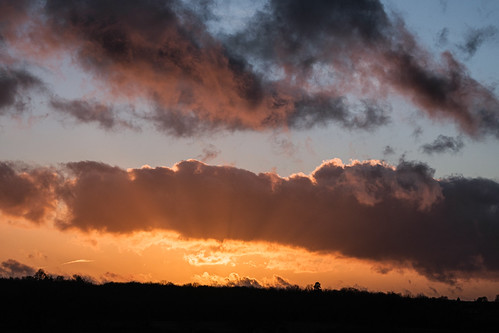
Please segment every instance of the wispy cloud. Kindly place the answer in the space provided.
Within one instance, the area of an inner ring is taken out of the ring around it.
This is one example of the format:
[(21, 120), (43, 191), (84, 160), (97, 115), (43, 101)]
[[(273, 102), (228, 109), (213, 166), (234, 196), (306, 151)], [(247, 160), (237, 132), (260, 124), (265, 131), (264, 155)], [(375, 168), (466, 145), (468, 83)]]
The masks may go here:
[(220, 150), (216, 148), (213, 144), (210, 144), (203, 148), (202, 153), (203, 154), (198, 155), (198, 159), (203, 162), (208, 162), (216, 158), (221, 152)]
[(420, 147), (423, 153), (430, 155), (435, 154), (447, 153), (451, 153), (455, 154), (462, 150), (465, 146), (463, 141), (461, 137), (455, 137), (457, 138), (441, 135), (440, 135), (431, 143), (424, 144)]
[(395, 151), (393, 147), (389, 145), (387, 145), (383, 150), (383, 155), (391, 155), (395, 154)]
[(475, 54), (482, 45), (488, 41), (493, 40), (496, 36), (499, 30), (494, 26), (491, 25), (486, 27), (480, 28), (469, 28), (465, 35), (464, 42), (458, 45), (459, 49), (466, 54), (467, 57), (470, 58)]
[(61, 265), (65, 265), (81, 263), (91, 263), (95, 261), (96, 260), (82, 259), (78, 259), (74, 260), (62, 263)]

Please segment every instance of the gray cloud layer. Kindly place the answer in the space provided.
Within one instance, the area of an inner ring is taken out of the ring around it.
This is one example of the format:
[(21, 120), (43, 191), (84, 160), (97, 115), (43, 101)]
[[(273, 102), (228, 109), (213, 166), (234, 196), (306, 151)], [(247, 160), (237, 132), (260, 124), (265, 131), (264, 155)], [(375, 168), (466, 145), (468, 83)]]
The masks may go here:
[[(401, 18), (389, 15), (381, 3), (373, 0), (351, 1), (289, 1), (271, 0), (262, 11), (258, 11), (243, 30), (232, 35), (214, 36), (207, 30), (206, 21), (211, 18), (208, 5), (193, 8), (181, 1), (119, 1), (101, 0), (69, 1), (49, 0), (44, 2), (26, 1), (13, 2), (0, 1), (0, 17), (4, 23), (0, 29), (3, 45), (24, 52), (28, 58), (37, 58), (62, 52), (70, 52), (82, 68), (104, 83), (110, 93), (134, 100), (149, 99), (154, 106), (142, 118), (153, 122), (160, 131), (179, 136), (189, 136), (216, 129), (243, 130), (261, 130), (279, 127), (305, 128), (335, 122), (345, 127), (370, 130), (388, 123), (390, 107), (383, 101), (387, 92), (404, 96), (432, 117), (456, 122), (464, 132), (472, 136), (491, 135), (499, 137), (499, 102), (492, 92), (469, 76), (467, 69), (448, 52), (444, 52), (439, 59), (429, 54), (405, 27)], [(98, 123), (102, 128), (112, 128), (116, 123), (110, 112), (96, 112), (82, 101), (66, 101), (64, 107), (56, 100), (52, 107), (65, 110), (78, 121)], [(488, 29), (470, 37), (465, 49), (473, 51), (488, 34)], [(346, 95), (369, 97), (357, 103), (350, 103)], [(6, 97), (0, 103), (11, 105), (12, 97)], [(15, 90), (23, 84), (9, 84)]]
[[(84, 231), (94, 230), (118, 234), (144, 230), (164, 229), (176, 231), (187, 237), (242, 240), (247, 241), (262, 240), (303, 247), (312, 251), (339, 252), (343, 255), (403, 266), (408, 265), (430, 278), (452, 283), (459, 277), (484, 277), (499, 273), (499, 209), (499, 184), (491, 180), (462, 178), (458, 177), (436, 180), (432, 177), (433, 171), (423, 164), (402, 162), (395, 168), (379, 163), (365, 163), (343, 166), (334, 161), (326, 162), (315, 170), (310, 176), (298, 175), (285, 179), (271, 173), (257, 174), (233, 167), (210, 166), (194, 160), (180, 162), (173, 168), (149, 168), (126, 170), (95, 162), (70, 163), (57, 171), (35, 169), (23, 172), (17, 171), (15, 166), (4, 165), (1, 172), (3, 194), (0, 198), (0, 209), (6, 214), (24, 217), (33, 221), (52, 220), (62, 230), (74, 228)], [(67, 214), (54, 216), (54, 207), (67, 207)]]

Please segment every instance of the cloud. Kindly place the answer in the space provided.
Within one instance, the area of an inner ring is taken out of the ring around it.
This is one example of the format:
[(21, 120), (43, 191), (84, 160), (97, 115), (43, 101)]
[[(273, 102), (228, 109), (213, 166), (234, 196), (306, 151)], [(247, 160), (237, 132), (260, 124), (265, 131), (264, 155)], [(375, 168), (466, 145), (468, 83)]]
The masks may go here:
[(117, 119), (116, 112), (112, 106), (107, 106), (95, 101), (77, 100), (72, 100), (70, 101), (53, 97), (50, 101), (50, 106), (55, 110), (70, 115), (76, 120), (83, 123), (89, 123), (94, 122), (104, 129), (111, 129), (119, 126), (132, 127), (125, 121)]
[(286, 137), (279, 136), (277, 133), (274, 133), (270, 139), (271, 146), (274, 153), (281, 155), (284, 155), (288, 157), (292, 157), (296, 156), (297, 152), (299, 151), (299, 147), (295, 144), (294, 144), (292, 140)]
[(448, 28), (444, 28), (438, 33), (437, 38), (437, 45), (443, 47), (441, 46), (445, 46), (447, 44), (448, 40), (449, 29)]
[(181, 161), (173, 167), (131, 169), (127, 170), (92, 161), (69, 163), (57, 171), (38, 169), (18, 171), (4, 164), (2, 175), (2, 189), (11, 188), (0, 196), (0, 209), (6, 214), (24, 217), (35, 222), (52, 219), (57, 227), (63, 230), (73, 229), (121, 234), (128, 234), (139, 231), (170, 230), (189, 238), (271, 242), (300, 247), (312, 251), (341, 254), (345, 256), (401, 266), (410, 266), (431, 279), (453, 282), (459, 277), (478, 276), (484, 277), (499, 273), (497, 241), (499, 234), (498, 216), (499, 184), (493, 180), (456, 177), (439, 180), (433, 179), (433, 170), (424, 164), (403, 161), (396, 167), (377, 161), (354, 162), (346, 166), (338, 160), (326, 161), (309, 175), (299, 174), (284, 178), (272, 173), (255, 174), (249, 171), (227, 166), (210, 166), (194, 160)]
[(136, 281), (137, 279), (131, 276), (127, 277), (123, 276), (122, 275), (110, 272), (107, 272), (100, 276), (99, 281), (103, 284), (111, 282), (123, 282)]
[[(3, 4), (0, 18), (6, 21), (1, 31), (6, 46), (36, 63), (65, 52), (75, 59), (80, 67), (94, 77), (112, 101), (118, 100), (137, 105), (146, 100), (150, 102), (150, 106), (140, 118), (153, 123), (158, 130), (174, 136), (194, 136), (213, 130), (265, 130), (279, 128), (306, 128), (334, 123), (349, 129), (373, 130), (388, 123), (391, 108), (385, 100), (388, 93), (403, 95), (433, 118), (453, 120), (470, 136), (494, 135), (499, 138), (498, 100), (492, 92), (469, 76), (467, 69), (448, 52), (444, 52), (439, 59), (429, 54), (406, 28), (401, 18), (387, 13), (380, 1), (313, 1), (303, 10), (304, 2), (274, 0), (257, 12), (241, 30), (214, 36), (207, 27), (207, 22), (213, 19), (208, 2), (195, 8), (182, 1), (121, 1), (119, 7), (111, 0), (62, 1), (50, 0), (45, 2), (23, 1), (15, 6)], [(64, 110), (82, 122), (95, 122), (105, 129), (114, 128), (116, 114), (108, 102), (79, 101), (67, 102), (56, 101), (50, 105), (58, 110)], [(470, 49), (479, 42), (470, 43)]]
[(439, 135), (437, 139), (436, 139), (431, 143), (425, 144), (420, 147), (423, 153), (430, 155), (437, 153), (439, 154), (449, 152), (455, 154), (460, 151), (464, 148), (464, 143), (460, 137), (455, 137), (457, 138), (441, 135)]
[(443, 13), (444, 13), (448, 10), (447, 9), (448, 4), (446, 0), (440, 0), (439, 3), (440, 1), (440, 5)]
[[(448, 52), (443, 52), (440, 59), (436, 59), (423, 48), (406, 28), (400, 17), (389, 17), (381, 3), (377, 1), (316, 1), (307, 4), (305, 11), (303, 1), (270, 1), (268, 11), (259, 12), (245, 30), (231, 39), (232, 47), (257, 62), (262, 62), (265, 68), (281, 67), (287, 76), (305, 85), (321, 71), (329, 71), (336, 80), (318, 85), (322, 91), (346, 91), (352, 93), (360, 86), (362, 95), (368, 93), (375, 97), (382, 96), (387, 90), (407, 97), (431, 117), (452, 119), (467, 133), (473, 135), (491, 134), (498, 136), (498, 101), (492, 92), (469, 76), (465, 67)], [(485, 120), (489, 117), (495, 120), (492, 126)]]
[[(153, 122), (159, 130), (178, 136), (192, 136), (198, 132), (215, 128), (236, 129), (257, 129), (272, 126), (267, 120), (275, 115), (282, 126), (286, 110), (285, 106), (273, 108), (273, 99), (268, 89), (264, 89), (265, 83), (252, 71), (250, 66), (244, 59), (232, 56), (228, 50), (208, 32), (203, 21), (182, 2), (173, 0), (164, 2), (144, 1), (138, 4), (134, 1), (122, 1), (118, 7), (114, 1), (53, 1), (41, 5), (34, 1), (28, 4), (25, 10), (37, 19), (28, 24), (21, 19), (17, 30), (26, 32), (20, 35), (11, 34), (5, 38), (9, 45), (35, 58), (44, 53), (40, 50), (53, 53), (75, 51), (70, 55), (78, 60), (80, 66), (103, 84), (103, 89), (117, 98), (124, 98), (133, 102), (151, 100), (152, 108), (143, 118)], [(25, 39), (30, 39), (30, 46), (24, 46)]]
[(61, 265), (75, 264), (78, 263), (91, 263), (95, 261), (96, 260), (82, 259), (78, 259), (74, 260), (62, 263)]
[(419, 137), (423, 134), (423, 130), (421, 126), (417, 126), (417, 128), (416, 126), (412, 134), (412, 135), (415, 139), (419, 139)]
[(372, 269), (373, 271), (379, 274), (385, 275), (392, 271), (393, 269), (392, 267), (388, 266), (387, 266), (376, 265), (372, 267)]
[(463, 43), (458, 45), (459, 49), (470, 59), (477, 51), (482, 44), (493, 39), (497, 35), (498, 29), (494, 26), (491, 25), (486, 27), (480, 28), (469, 28), (465, 35), (465, 39)]
[(288, 116), (287, 123), (288, 127), (301, 128), (310, 128), (318, 124), (326, 125), (331, 122), (335, 122), (349, 129), (356, 129), (371, 130), (390, 122), (389, 111), (389, 107), (380, 105), (379, 103), (373, 100), (363, 100), (360, 105), (353, 106), (347, 104), (345, 98), (341, 97), (332, 97), (325, 94), (306, 95), (300, 99), (293, 102), (293, 106), (294, 112)]
[(220, 150), (216, 148), (213, 144), (209, 144), (209, 145), (203, 148), (203, 150), (202, 154), (197, 157), (200, 161), (204, 162), (208, 162), (216, 158), (221, 152)]
[(25, 111), (29, 102), (28, 92), (32, 90), (44, 90), (44, 84), (36, 77), (24, 70), (16, 70), (9, 68), (0, 68), (0, 116), (7, 114), (14, 110), (18, 113)]
[(275, 275), (274, 276), (274, 280), (273, 287), (280, 288), (288, 288), (293, 286), (289, 281), (279, 276)]
[(391, 155), (395, 154), (395, 151), (393, 147), (389, 145), (387, 145), (383, 150), (383, 155)]
[(288, 288), (293, 286), (290, 282), (283, 278), (279, 276), (275, 275), (270, 279), (265, 279), (261, 281), (257, 279), (251, 277), (245, 276), (241, 276), (236, 273), (230, 273), (227, 277), (223, 277), (215, 274), (210, 274), (207, 272), (205, 272), (201, 275), (195, 275), (194, 278), (196, 282), (203, 285), (218, 286), (239, 287), (262, 288)]
[(54, 198), (55, 200), (54, 186), (57, 186), (57, 176), (51, 169), (30, 169), (27, 173), (22, 166), (6, 162), (0, 162), (0, 210), (6, 214), (19, 217), (23, 217), (33, 222), (42, 222), (55, 208)]
[(241, 277), (236, 273), (231, 273), (226, 277), (222, 277), (214, 274), (210, 274), (207, 272), (205, 272), (201, 275), (195, 275), (194, 278), (196, 282), (203, 285), (218, 286), (241, 287), (245, 287), (262, 288), (262, 284), (256, 279), (248, 277)]
[(9, 278), (17, 278), (25, 276), (33, 276), (36, 271), (36, 269), (30, 266), (21, 263), (13, 259), (9, 259), (4, 261), (0, 264), (0, 277)]

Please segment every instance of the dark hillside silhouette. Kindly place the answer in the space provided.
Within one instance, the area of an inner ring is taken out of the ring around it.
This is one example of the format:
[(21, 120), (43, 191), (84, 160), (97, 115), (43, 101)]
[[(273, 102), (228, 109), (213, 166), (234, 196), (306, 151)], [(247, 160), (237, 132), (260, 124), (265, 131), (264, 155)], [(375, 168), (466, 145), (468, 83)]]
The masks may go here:
[(449, 300), (445, 298), (405, 297), (392, 293), (372, 293), (355, 289), (323, 290), (318, 283), (312, 290), (303, 290), (293, 287), (286, 289), (263, 289), (239, 287), (212, 287), (191, 285), (177, 286), (172, 284), (136, 283), (108, 283), (100, 285), (93, 284), (77, 275), (70, 279), (50, 276), (39, 270), (34, 276), (20, 279), (0, 279), (0, 291), (3, 309), (0, 314), (0, 332), (31, 332), (43, 330), (59, 330), (67, 332), (330, 332), (334, 331), (360, 332), (380, 329), (384, 331), (433, 332), (497, 332), (499, 325), (499, 302), (488, 302), (485, 298), (472, 302)]

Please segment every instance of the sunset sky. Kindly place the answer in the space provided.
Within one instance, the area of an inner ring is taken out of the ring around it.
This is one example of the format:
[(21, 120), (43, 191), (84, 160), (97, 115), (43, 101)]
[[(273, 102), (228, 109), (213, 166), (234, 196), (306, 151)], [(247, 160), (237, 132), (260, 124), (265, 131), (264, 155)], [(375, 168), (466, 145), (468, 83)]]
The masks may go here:
[(499, 1), (306, 1), (290, 0), (244, 1), (217, 0), (211, 1), (166, 0), (134, 1), (0, 0), (0, 275), (6, 277), (32, 274), (40, 267), (52, 275), (83, 275), (94, 281), (142, 281), (271, 287), (306, 286), (318, 281), (326, 288), (352, 287), (374, 291), (468, 299), (499, 295)]

